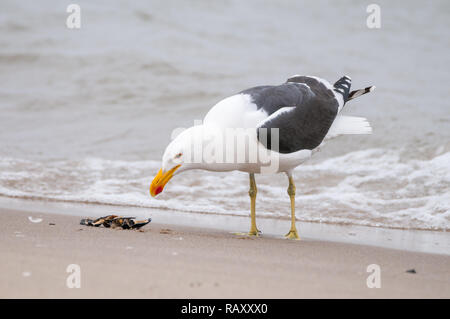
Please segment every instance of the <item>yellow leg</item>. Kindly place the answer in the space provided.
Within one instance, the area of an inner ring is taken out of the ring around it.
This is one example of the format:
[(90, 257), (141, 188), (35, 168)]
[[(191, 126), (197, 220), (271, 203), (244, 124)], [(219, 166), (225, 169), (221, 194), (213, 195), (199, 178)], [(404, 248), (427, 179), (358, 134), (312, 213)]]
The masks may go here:
[(256, 214), (255, 209), (257, 189), (255, 181), (254, 174), (250, 172), (249, 177), (250, 181), (250, 185), (249, 194), (251, 202), (251, 211), (250, 215), (251, 219), (251, 227), (249, 232), (248, 235), (253, 236), (258, 236), (260, 232), (257, 228), (256, 223)]
[(289, 180), (289, 186), (287, 192), (290, 197), (291, 207), (291, 226), (290, 230), (285, 236), (286, 238), (299, 240), (300, 238), (297, 231), (295, 223), (296, 222), (295, 213), (295, 194), (296, 188), (292, 176), (288, 176)]
[(249, 194), (251, 202), (251, 211), (250, 215), (251, 219), (251, 225), (250, 230), (248, 233), (244, 233), (238, 232), (233, 234), (237, 235), (246, 236), (259, 236), (260, 232), (257, 228), (256, 223), (255, 205), (256, 199), (257, 190), (254, 176), (253, 172), (249, 174), (250, 180), (250, 185)]

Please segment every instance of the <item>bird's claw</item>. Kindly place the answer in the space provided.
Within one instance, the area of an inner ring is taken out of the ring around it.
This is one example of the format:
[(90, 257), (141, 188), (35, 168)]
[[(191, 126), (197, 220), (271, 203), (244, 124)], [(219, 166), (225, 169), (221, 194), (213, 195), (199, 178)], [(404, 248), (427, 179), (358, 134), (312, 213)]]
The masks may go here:
[(259, 237), (262, 232), (260, 230), (256, 229), (257, 230), (250, 230), (250, 231), (245, 233), (241, 232), (237, 232), (233, 233), (234, 235), (243, 236), (255, 237)]
[(296, 229), (292, 230), (290, 230), (285, 236), (286, 239), (289, 239), (300, 240), (300, 238)]
[(247, 234), (249, 236), (254, 236), (259, 237), (260, 233), (261, 234), (263, 233), (259, 230), (258, 229), (254, 230), (250, 230)]

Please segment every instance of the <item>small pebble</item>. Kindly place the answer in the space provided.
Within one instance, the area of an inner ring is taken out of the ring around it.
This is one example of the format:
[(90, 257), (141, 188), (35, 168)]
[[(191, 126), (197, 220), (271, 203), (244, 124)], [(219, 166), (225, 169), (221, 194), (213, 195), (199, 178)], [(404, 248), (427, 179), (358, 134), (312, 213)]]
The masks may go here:
[(31, 216), (28, 217), (28, 218), (30, 222), (35, 223), (39, 223), (43, 221), (43, 219), (41, 218), (34, 218)]

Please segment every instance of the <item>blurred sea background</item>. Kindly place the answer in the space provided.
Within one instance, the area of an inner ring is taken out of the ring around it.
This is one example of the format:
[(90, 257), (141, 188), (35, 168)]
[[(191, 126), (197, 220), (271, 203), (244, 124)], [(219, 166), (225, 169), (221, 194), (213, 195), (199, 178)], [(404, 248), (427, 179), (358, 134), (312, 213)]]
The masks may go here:
[[(236, 1), (77, 1), (81, 8), (81, 29), (68, 29), (66, 25), (68, 1), (17, 1), (1, 0), (0, 5), (0, 196), (39, 200), (166, 208), (180, 211), (240, 215), (249, 214), (248, 175), (241, 173), (186, 172), (175, 177), (158, 198), (150, 198), (148, 190), (150, 182), (160, 166), (160, 159), (174, 129), (191, 126), (221, 99), (252, 86), (283, 83), (292, 74), (316, 75), (333, 82), (343, 75), (350, 75), (355, 89), (376, 84), (376, 91), (350, 102), (344, 113), (368, 118), (375, 132), (369, 136), (347, 136), (331, 141), (311, 160), (296, 170), (298, 219), (306, 221), (436, 230), (450, 230), (450, 1), (377, 1), (381, 9), (381, 29), (369, 29), (366, 24), (368, 1)], [(288, 218), (290, 213), (286, 177), (281, 175), (258, 177), (257, 215), (269, 218)]]

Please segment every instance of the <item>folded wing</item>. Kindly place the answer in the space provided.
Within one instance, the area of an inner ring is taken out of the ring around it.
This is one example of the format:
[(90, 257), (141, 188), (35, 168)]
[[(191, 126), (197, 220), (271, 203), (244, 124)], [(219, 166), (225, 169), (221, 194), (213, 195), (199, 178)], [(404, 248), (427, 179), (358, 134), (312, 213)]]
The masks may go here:
[[(333, 92), (325, 84), (314, 78), (306, 77), (295, 77), (295, 82), (290, 79), (286, 84), (271, 88), (271, 92), (266, 92), (264, 100), (258, 101), (270, 115), (257, 126), (258, 140), (269, 149), (283, 153), (291, 153), (305, 149), (312, 150), (321, 144), (328, 132), (338, 112), (339, 104)], [(275, 130), (278, 129), (278, 138)]]

